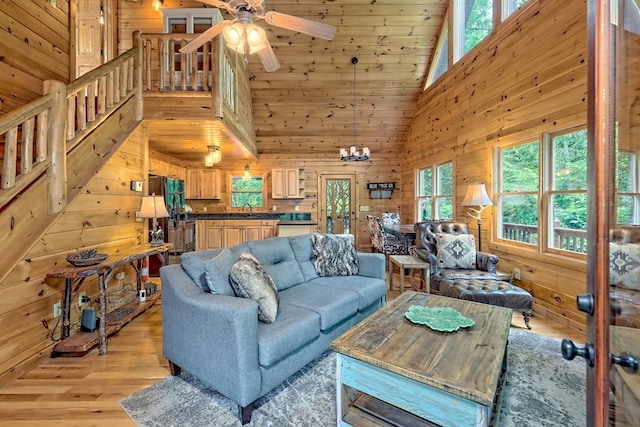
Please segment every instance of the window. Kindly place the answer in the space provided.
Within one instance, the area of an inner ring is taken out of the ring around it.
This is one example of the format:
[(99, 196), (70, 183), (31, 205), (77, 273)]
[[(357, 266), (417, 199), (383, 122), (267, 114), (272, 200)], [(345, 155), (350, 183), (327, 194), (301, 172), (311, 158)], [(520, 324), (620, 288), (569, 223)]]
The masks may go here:
[(544, 145), (538, 139), (497, 150), (496, 192), (497, 206), (497, 238), (537, 247), (542, 251), (559, 251), (586, 254), (587, 198), (587, 129), (575, 129), (568, 131), (543, 135)]
[(539, 218), (538, 205), (539, 183), (539, 141), (533, 141), (501, 150), (498, 161), (499, 166), (497, 198), (498, 226), (498, 237), (503, 239), (521, 242), (527, 244), (538, 245), (538, 228)]
[(547, 241), (548, 247), (582, 253), (586, 253), (587, 196), (587, 129), (582, 129), (564, 134), (553, 134), (549, 136), (551, 146), (549, 151), (551, 156), (551, 164), (547, 200), (549, 208)]
[(265, 198), (263, 193), (264, 185), (263, 186), (264, 180), (262, 176), (251, 176), (247, 177), (241, 175), (239, 176), (231, 176), (231, 207), (240, 208), (248, 204), (254, 208), (259, 207), (263, 207)]
[(638, 170), (639, 165), (638, 160), (639, 152), (630, 152), (618, 151), (616, 154), (617, 158), (616, 163), (616, 202), (617, 224), (631, 224), (636, 225), (640, 224), (640, 195), (639, 190), (640, 186)]
[(463, 20), (458, 27), (460, 31), (460, 37), (463, 48), (462, 54), (466, 54), (491, 32), (493, 27), (493, 0), (457, 0), (463, 9), (459, 15)]
[(448, 68), (448, 59), (449, 55), (448, 50), (448, 24), (445, 22), (444, 26), (439, 38), (438, 44), (428, 78), (427, 79), (427, 86), (437, 80)]
[(452, 162), (448, 162), (440, 165), (435, 165), (428, 168), (417, 170), (417, 187), (416, 191), (417, 197), (417, 201), (416, 205), (418, 210), (417, 215), (418, 221), (422, 221), (438, 219), (453, 219), (453, 172)]
[(514, 12), (524, 5), (528, 0), (503, 0), (502, 7), (502, 19), (503, 21), (508, 17)]

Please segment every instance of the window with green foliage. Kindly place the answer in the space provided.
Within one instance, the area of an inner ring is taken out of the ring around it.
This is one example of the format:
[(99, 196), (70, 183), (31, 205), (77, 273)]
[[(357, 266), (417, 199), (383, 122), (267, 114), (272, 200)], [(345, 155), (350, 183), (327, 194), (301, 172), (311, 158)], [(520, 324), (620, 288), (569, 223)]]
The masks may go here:
[(500, 150), (498, 158), (499, 171), (496, 175), (498, 179), (496, 197), (497, 202), (498, 222), (497, 234), (499, 238), (535, 245), (538, 243), (538, 228), (539, 218), (538, 205), (539, 183), (539, 141), (533, 141)]
[(234, 207), (240, 208), (248, 204), (252, 207), (264, 207), (263, 182), (263, 178), (260, 176), (252, 176), (247, 178), (242, 176), (233, 176), (231, 186), (231, 206)]
[(451, 161), (440, 165), (436, 165), (423, 169), (417, 170), (417, 187), (416, 191), (417, 197), (417, 215), (418, 221), (422, 221), (438, 219), (453, 219), (453, 165)]
[(528, 0), (503, 0), (502, 7), (502, 18), (503, 20), (510, 16), (514, 12), (524, 5)]
[(491, 32), (493, 28), (493, 0), (464, 0), (464, 25), (463, 38), (462, 42), (464, 47), (463, 53), (466, 54)]

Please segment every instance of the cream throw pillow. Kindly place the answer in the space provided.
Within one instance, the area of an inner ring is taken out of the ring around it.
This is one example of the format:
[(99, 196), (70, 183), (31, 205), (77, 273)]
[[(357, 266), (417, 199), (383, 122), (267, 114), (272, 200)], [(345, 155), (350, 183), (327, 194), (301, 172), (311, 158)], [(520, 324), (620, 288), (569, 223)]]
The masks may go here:
[(621, 244), (610, 242), (609, 246), (610, 260), (610, 284), (630, 289), (640, 290), (640, 244), (635, 243)]
[(456, 269), (476, 269), (476, 260), (475, 239), (473, 235), (469, 234), (461, 234), (457, 235), (445, 233), (436, 234), (437, 250), (437, 259), (439, 268)]

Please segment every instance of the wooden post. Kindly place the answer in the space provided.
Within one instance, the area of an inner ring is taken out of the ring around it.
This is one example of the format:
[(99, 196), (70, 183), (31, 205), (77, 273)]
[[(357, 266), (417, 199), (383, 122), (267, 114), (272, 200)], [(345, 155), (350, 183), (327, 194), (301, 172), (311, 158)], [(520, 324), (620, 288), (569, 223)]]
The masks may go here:
[(141, 121), (143, 118), (143, 92), (144, 94), (143, 81), (144, 55), (143, 43), (140, 30), (135, 30), (133, 37), (134, 46), (137, 50), (135, 60), (135, 75), (136, 97), (137, 97), (136, 104), (136, 121)]
[(59, 212), (66, 206), (67, 182), (66, 153), (66, 115), (67, 117), (66, 87), (64, 83), (52, 80), (48, 80), (44, 82), (44, 93), (53, 95), (54, 102), (48, 115), (47, 125), (49, 140), (48, 148), (51, 161), (48, 173), (49, 177), (48, 206), (48, 213), (51, 214)]

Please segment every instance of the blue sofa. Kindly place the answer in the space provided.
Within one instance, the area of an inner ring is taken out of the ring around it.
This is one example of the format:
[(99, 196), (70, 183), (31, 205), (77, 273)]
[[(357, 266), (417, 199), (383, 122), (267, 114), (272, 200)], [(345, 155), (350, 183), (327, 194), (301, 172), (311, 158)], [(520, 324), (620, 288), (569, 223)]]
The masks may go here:
[[(311, 233), (302, 236), (280, 237), (259, 241), (251, 241), (228, 248), (237, 260), (243, 252), (251, 252), (273, 280), (278, 290), (279, 302), (278, 315), (273, 323), (258, 322), (258, 304), (250, 299), (208, 292), (205, 262), (217, 256), (222, 250), (206, 250), (182, 254), (181, 263), (162, 267), (160, 273), (162, 284), (163, 353), (170, 363), (172, 374), (177, 375), (184, 369), (239, 405), (239, 418), (244, 425), (249, 422), (255, 401), (328, 349), (330, 342), (347, 330), (383, 306), (386, 300), (385, 259), (382, 254), (357, 253), (359, 271), (357, 275), (326, 277), (316, 275)], [(228, 284), (228, 277), (212, 278), (208, 269), (209, 280)]]

